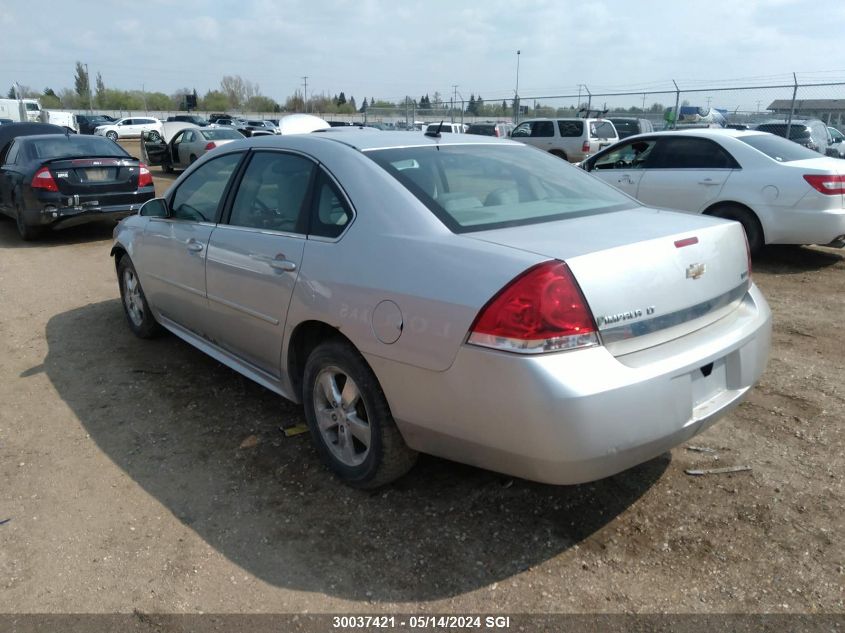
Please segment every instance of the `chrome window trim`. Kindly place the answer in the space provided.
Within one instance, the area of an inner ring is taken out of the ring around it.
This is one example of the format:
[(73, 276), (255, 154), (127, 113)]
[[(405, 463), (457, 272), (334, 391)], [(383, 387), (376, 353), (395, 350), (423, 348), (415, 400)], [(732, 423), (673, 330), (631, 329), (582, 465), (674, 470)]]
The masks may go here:
[(746, 280), (742, 284), (723, 294), (708, 300), (680, 310), (648, 319), (618, 325), (604, 329), (600, 326), (599, 331), (603, 344), (609, 344), (657, 332), (698, 318), (742, 299), (750, 288), (750, 281)]

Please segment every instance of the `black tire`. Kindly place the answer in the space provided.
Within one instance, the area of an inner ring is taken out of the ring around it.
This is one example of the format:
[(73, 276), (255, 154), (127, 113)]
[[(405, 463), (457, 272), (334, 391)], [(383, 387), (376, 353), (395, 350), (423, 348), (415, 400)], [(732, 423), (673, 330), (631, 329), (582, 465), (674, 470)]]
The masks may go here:
[[(303, 400), (306, 417), (312, 438), (323, 461), (343, 482), (355, 488), (370, 489), (388, 484), (408, 472), (417, 460), (417, 453), (407, 447), (396, 425), (383, 392), (374, 374), (359, 353), (350, 345), (342, 341), (329, 341), (319, 345), (311, 352), (306, 363), (303, 381)], [(359, 441), (357, 435), (346, 420), (346, 415), (354, 415), (359, 428), (362, 421), (367, 421), (369, 446)], [(323, 381), (329, 376), (339, 395), (333, 408), (327, 396)], [(351, 391), (357, 391), (358, 397), (345, 402), (347, 380), (352, 379)], [(340, 458), (348, 443), (355, 459)], [(331, 428), (332, 420), (337, 420), (336, 429)], [(321, 430), (318, 414), (325, 428)]]
[(22, 207), (20, 203), (15, 206), (16, 212), (15, 216), (18, 233), (22, 240), (27, 241), (34, 241), (42, 235), (42, 228), (26, 224)]
[(568, 157), (565, 152), (564, 152), (560, 150), (551, 150), (549, 153), (562, 159), (568, 161)]
[(112, 131), (108, 131), (105, 135), (108, 139), (114, 142), (118, 142), (118, 135), (116, 132)]
[(765, 245), (765, 241), (762, 227), (758, 219), (754, 213), (745, 208), (733, 206), (727, 206), (714, 209), (709, 215), (739, 222), (743, 226), (749, 246), (752, 255), (757, 255)]
[(197, 156), (192, 154), (191, 154), (189, 158), (189, 164), (193, 164), (197, 159)]
[(162, 167), (162, 171), (169, 174), (174, 173), (174, 169), (171, 163), (165, 163)]
[[(145, 339), (153, 338), (162, 334), (164, 330), (155, 319), (149, 307), (134, 266), (128, 255), (124, 255), (120, 260), (117, 271), (121, 300), (125, 315), (130, 328), (137, 337)], [(134, 278), (137, 290), (128, 286), (130, 278)]]

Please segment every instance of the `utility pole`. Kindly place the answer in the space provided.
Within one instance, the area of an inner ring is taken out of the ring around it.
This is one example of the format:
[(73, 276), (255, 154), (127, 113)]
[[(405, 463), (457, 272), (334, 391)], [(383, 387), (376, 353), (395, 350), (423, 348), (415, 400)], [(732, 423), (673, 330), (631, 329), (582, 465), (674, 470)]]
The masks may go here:
[(308, 76), (303, 76), (302, 79), (303, 79), (304, 87), (304, 95), (303, 99), (304, 105), (304, 110), (307, 114), (308, 109), (307, 96), (307, 84)]
[(519, 70), (521, 50), (517, 50), (517, 56), (516, 79), (515, 93), (514, 100), (514, 123), (517, 124), (519, 123), (519, 95), (518, 91), (519, 77)]
[(85, 64), (87, 87), (89, 95), (89, 112), (93, 112), (92, 98), (92, 94), (90, 80), (90, 74), (88, 68), (88, 63)]

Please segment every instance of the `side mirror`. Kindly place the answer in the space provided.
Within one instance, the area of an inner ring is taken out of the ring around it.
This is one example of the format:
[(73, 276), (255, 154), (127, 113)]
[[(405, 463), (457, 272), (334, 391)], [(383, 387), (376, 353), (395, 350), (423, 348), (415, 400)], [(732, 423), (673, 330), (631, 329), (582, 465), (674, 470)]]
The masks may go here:
[(169, 216), (168, 208), (164, 198), (155, 198), (146, 202), (141, 208), (138, 215), (145, 217), (152, 217), (165, 218)]

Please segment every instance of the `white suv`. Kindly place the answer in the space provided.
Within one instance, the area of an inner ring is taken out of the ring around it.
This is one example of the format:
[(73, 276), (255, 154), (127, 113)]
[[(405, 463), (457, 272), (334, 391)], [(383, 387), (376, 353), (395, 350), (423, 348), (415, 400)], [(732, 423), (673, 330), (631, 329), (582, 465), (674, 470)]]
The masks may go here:
[(532, 119), (521, 122), (511, 134), (511, 138), (547, 151), (564, 159), (577, 163), (606, 147), (618, 142), (619, 138), (613, 123), (606, 119), (592, 118), (559, 118), (555, 119)]
[(99, 126), (95, 129), (94, 134), (106, 137), (114, 141), (120, 138), (140, 138), (142, 132), (155, 130), (161, 133), (162, 129), (162, 123), (157, 119), (146, 117), (132, 117), (130, 118), (123, 118), (111, 124)]

